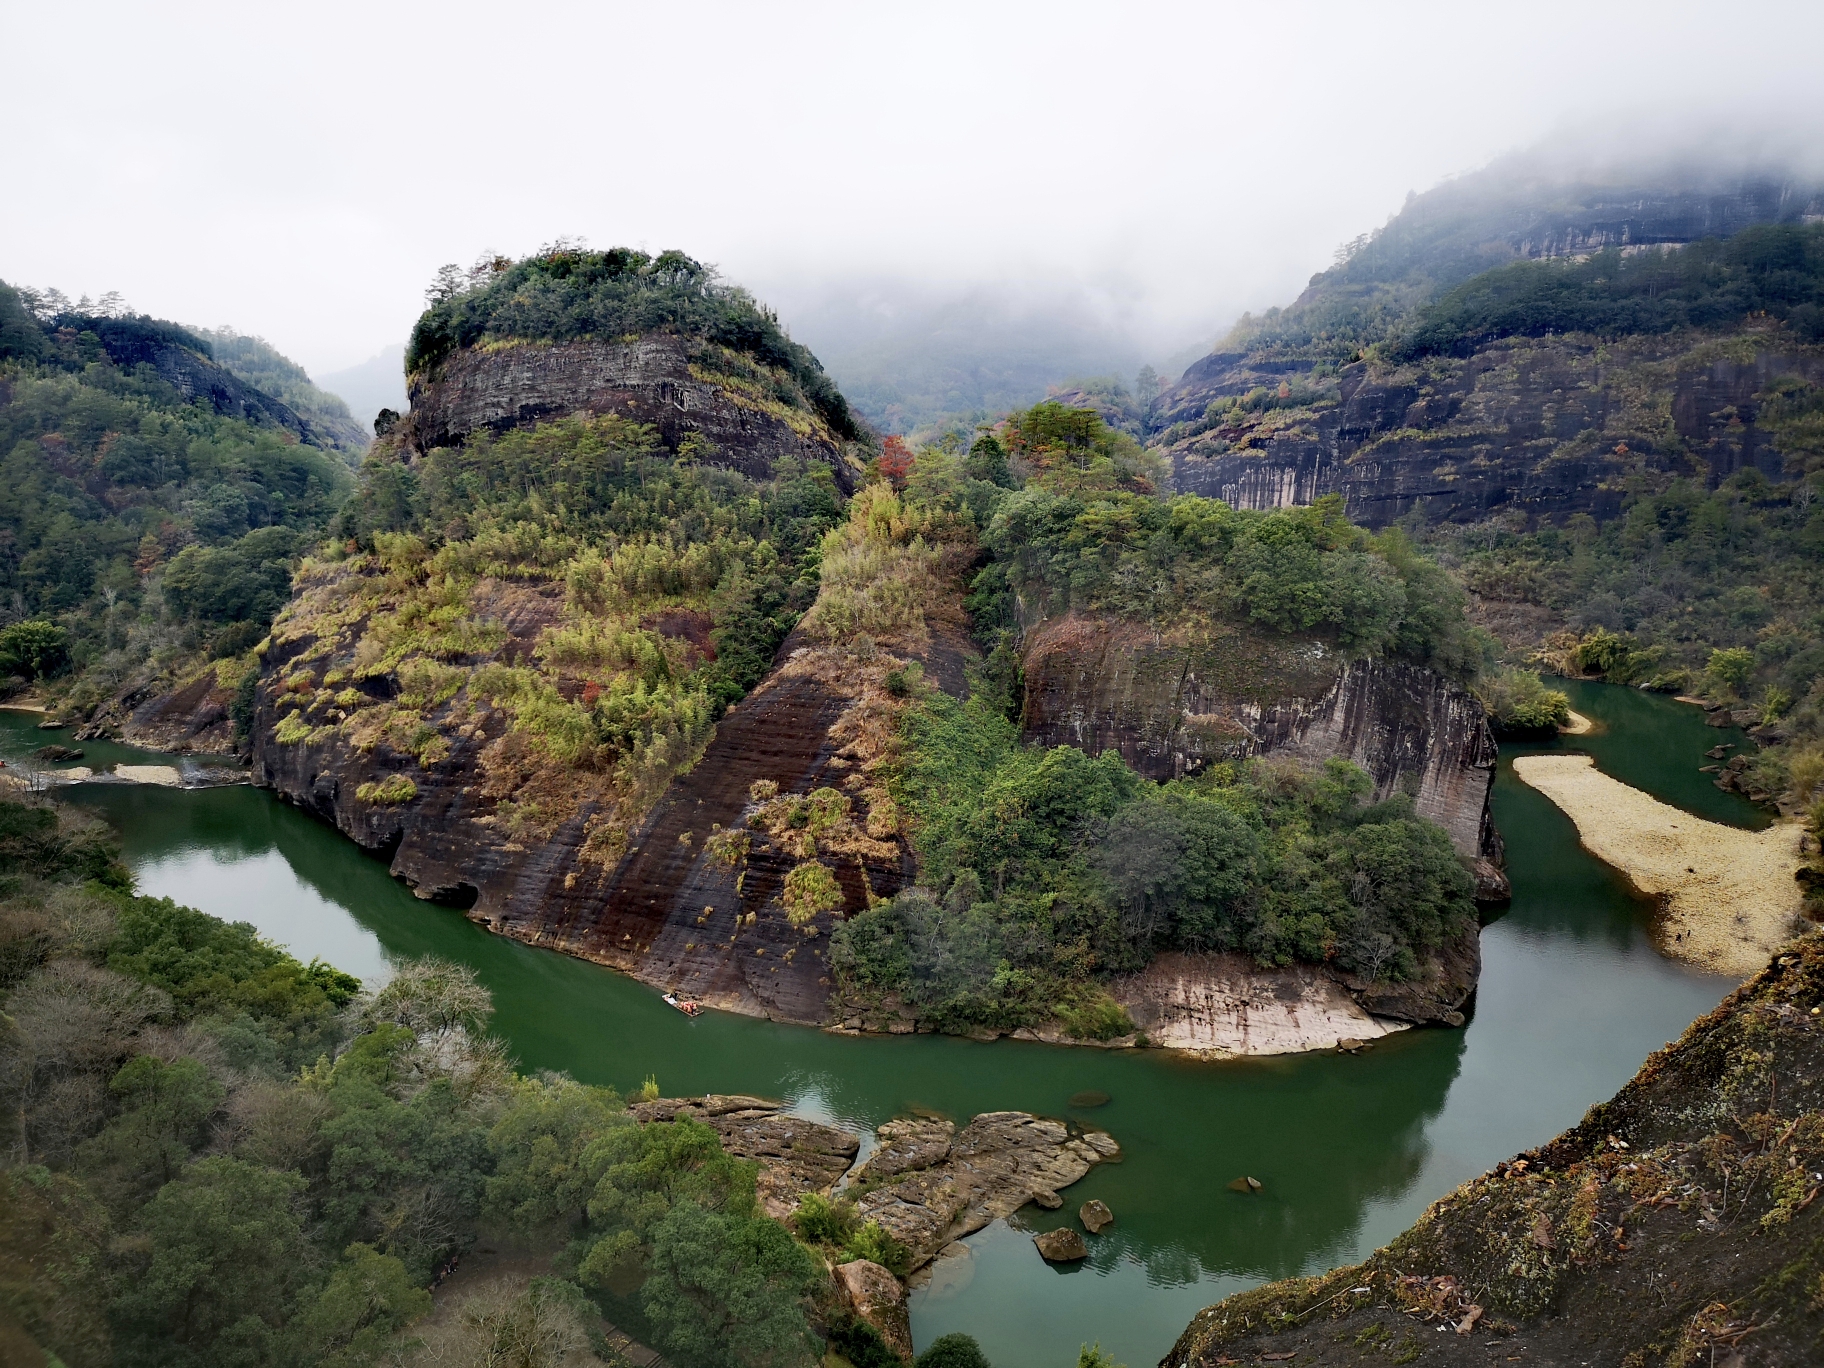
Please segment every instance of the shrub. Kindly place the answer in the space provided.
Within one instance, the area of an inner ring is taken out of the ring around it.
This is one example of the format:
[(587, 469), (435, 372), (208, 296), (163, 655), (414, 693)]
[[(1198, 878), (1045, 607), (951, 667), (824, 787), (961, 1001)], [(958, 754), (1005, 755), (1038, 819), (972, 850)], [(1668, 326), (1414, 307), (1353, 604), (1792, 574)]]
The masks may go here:
[(785, 878), (782, 897), (788, 920), (794, 926), (804, 926), (821, 913), (839, 908), (844, 904), (842, 890), (831, 869), (819, 862), (811, 861), (796, 866)]
[(1108, 994), (1098, 994), (1085, 1003), (1059, 1007), (1057, 1014), (1069, 1034), (1079, 1039), (1111, 1040), (1133, 1033), (1136, 1028), (1125, 1009)]
[(793, 1218), (799, 1236), (806, 1241), (842, 1246), (859, 1226), (855, 1204), (841, 1199), (831, 1199), (811, 1192), (803, 1198)]
[(843, 1247), (844, 1256), (839, 1262), (860, 1259), (877, 1263), (902, 1279), (910, 1270), (910, 1250), (895, 1238), (878, 1221), (870, 1221), (850, 1233)]
[(991, 1368), (974, 1337), (954, 1331), (935, 1340), (915, 1359), (914, 1368)]
[(403, 804), (417, 798), (418, 791), (414, 781), (408, 776), (395, 774), (376, 782), (362, 783), (357, 789), (357, 796), (361, 801), (375, 805), (386, 806)]

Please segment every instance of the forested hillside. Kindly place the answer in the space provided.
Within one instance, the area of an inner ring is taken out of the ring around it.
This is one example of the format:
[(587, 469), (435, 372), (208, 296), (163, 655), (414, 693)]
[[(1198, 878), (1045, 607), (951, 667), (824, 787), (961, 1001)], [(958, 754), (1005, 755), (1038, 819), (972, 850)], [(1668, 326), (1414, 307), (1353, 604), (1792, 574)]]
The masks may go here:
[[(512, 1363), (534, 1368), (620, 1360), (601, 1337), (603, 1305), (681, 1368), (799, 1368), (821, 1357), (823, 1336), (836, 1335), (865, 1368), (899, 1362), (835, 1298), (824, 1256), (892, 1256), (878, 1225), (839, 1227), (849, 1207), (823, 1203), (826, 1225), (803, 1233), (832, 1243), (815, 1252), (757, 1206), (754, 1163), (728, 1157), (713, 1129), (693, 1120), (637, 1125), (616, 1093), (548, 1074), (525, 1078), (487, 1027), (492, 1003), (469, 969), (429, 959), (403, 964), (377, 993), (324, 963), (301, 964), (239, 925), (134, 893), (106, 832), (67, 810), (0, 794), (0, 1210), (0, 1357), (19, 1368), (178, 1365), (204, 1368)], [(483, 1233), (524, 1246), (552, 1273), (483, 1293), (426, 1325), (434, 1277)]]
[(215, 362), (252, 386), (279, 399), (314, 425), (328, 440), (354, 456), (365, 450), (372, 437), (371, 427), (353, 417), (346, 402), (315, 384), (304, 368), (286, 358), (262, 338), (245, 335), (227, 327), (213, 329), (199, 328), (192, 331), (209, 342)]
[[(18, 683), (57, 674), (73, 708), (84, 714), (135, 678), (156, 678), (206, 655), (234, 657), (256, 642), (289, 592), (291, 568), (301, 549), (320, 535), (352, 484), (344, 449), (281, 400), (215, 364), (206, 338), (148, 319), (34, 315), (19, 292), (0, 284), (0, 607), (9, 653), (4, 672)], [(280, 357), (249, 346), (248, 374), (278, 373)], [(15, 647), (28, 638), (36, 644), (28, 655)]]

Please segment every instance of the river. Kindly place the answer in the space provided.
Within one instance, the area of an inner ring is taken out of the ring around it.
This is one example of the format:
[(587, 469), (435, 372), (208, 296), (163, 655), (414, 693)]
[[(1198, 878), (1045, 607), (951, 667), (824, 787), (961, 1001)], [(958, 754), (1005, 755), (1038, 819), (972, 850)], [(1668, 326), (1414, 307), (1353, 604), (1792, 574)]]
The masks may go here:
[[(1467, 1029), (1404, 1032), (1357, 1056), (1325, 1054), (1222, 1064), (1193, 1063), (1161, 1055), (931, 1037), (851, 1038), (712, 1012), (691, 1021), (661, 1004), (656, 991), (597, 966), (488, 935), (455, 911), (422, 903), (336, 831), (249, 786), (180, 791), (114, 783), (79, 784), (57, 792), (106, 815), (119, 829), (140, 889), (253, 925), (306, 960), (316, 955), (377, 983), (397, 958), (433, 953), (472, 964), (495, 996), (497, 1026), (525, 1068), (564, 1069), (581, 1080), (628, 1089), (652, 1074), (667, 1096), (743, 1091), (788, 1098), (805, 1115), (868, 1127), (918, 1107), (964, 1120), (978, 1111), (1020, 1108), (1106, 1128), (1124, 1145), (1123, 1162), (1099, 1167), (1066, 1194), (1068, 1209), (1096, 1196), (1117, 1214), (1084, 1265), (1059, 1269), (1041, 1262), (1025, 1231), (1000, 1222), (973, 1238), (968, 1282), (915, 1294), (911, 1312), (918, 1345), (955, 1329), (975, 1335), (997, 1368), (1064, 1368), (1090, 1340), (1135, 1368), (1155, 1363), (1201, 1306), (1265, 1279), (1315, 1272), (1365, 1256), (1459, 1183), (1574, 1123), (1733, 985), (1661, 958), (1646, 935), (1650, 910), (1577, 844), (1574, 826), (1548, 801), (1513, 778), (1505, 745), (1493, 800), (1515, 890), (1511, 908), (1483, 930), (1484, 975)], [(1627, 689), (1571, 682), (1572, 706), (1599, 724), (1595, 734), (1523, 749), (1585, 749), (1613, 776), (1711, 820), (1761, 827), (1767, 818), (1695, 771), (1707, 746), (1742, 736), (1705, 727), (1698, 709)], [(0, 751), (16, 758), (47, 740), (24, 714), (0, 713)], [(96, 742), (81, 763), (103, 767), (145, 754)], [(1113, 1099), (1092, 1111), (1072, 1111), (1070, 1097), (1094, 1089)], [(1243, 1173), (1265, 1183), (1256, 1197), (1226, 1189)], [(1041, 1230), (1068, 1214), (1027, 1211)]]

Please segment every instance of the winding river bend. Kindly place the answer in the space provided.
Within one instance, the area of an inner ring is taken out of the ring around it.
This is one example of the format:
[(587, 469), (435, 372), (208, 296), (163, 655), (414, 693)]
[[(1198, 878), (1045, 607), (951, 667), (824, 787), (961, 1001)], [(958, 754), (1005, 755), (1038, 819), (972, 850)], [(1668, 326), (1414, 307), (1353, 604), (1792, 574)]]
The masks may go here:
[[(1483, 931), (1484, 974), (1468, 1028), (1398, 1034), (1360, 1056), (1316, 1055), (1223, 1064), (1190, 1063), (1157, 1055), (929, 1037), (853, 1038), (715, 1013), (691, 1021), (663, 1006), (654, 990), (593, 965), (488, 935), (454, 911), (419, 903), (376, 862), (331, 829), (249, 786), (184, 791), (113, 783), (80, 784), (58, 792), (107, 816), (119, 829), (142, 890), (253, 924), (303, 958), (317, 956), (378, 982), (392, 960), (431, 952), (473, 965), (495, 995), (496, 1025), (526, 1068), (564, 1069), (582, 1080), (628, 1089), (653, 1074), (667, 1095), (744, 1091), (789, 1098), (802, 1113), (868, 1128), (915, 1107), (966, 1119), (976, 1112), (1017, 1107), (1108, 1128), (1124, 1145), (1124, 1162), (1099, 1167), (1066, 1194), (1069, 1207), (1100, 1197), (1117, 1215), (1085, 1264), (1058, 1270), (1040, 1261), (1026, 1232), (1000, 1222), (973, 1238), (967, 1274), (914, 1294), (912, 1327), (919, 1346), (952, 1329), (974, 1334), (998, 1368), (1060, 1368), (1089, 1340), (1136, 1368), (1156, 1362), (1199, 1307), (1258, 1282), (1351, 1262), (1388, 1240), (1453, 1186), (1573, 1123), (1734, 985), (1661, 958), (1647, 936), (1651, 911), (1578, 845), (1573, 825), (1546, 798), (1513, 779), (1505, 746), (1494, 799), (1515, 892), (1510, 910)], [(1526, 749), (1583, 749), (1612, 776), (1710, 820), (1758, 828), (1767, 818), (1696, 771), (1704, 748), (1741, 736), (1705, 727), (1697, 709), (1620, 688), (1570, 683), (1573, 707), (1599, 724), (1593, 734)], [(46, 740), (26, 715), (0, 712), (0, 753), (18, 757)], [(99, 768), (145, 755), (97, 742), (80, 763)], [(1070, 1096), (1094, 1089), (1113, 1099), (1092, 1112), (1072, 1112)], [(1238, 1174), (1259, 1177), (1265, 1192), (1247, 1197), (1226, 1189)], [(1040, 1230), (1059, 1223), (1057, 1215), (1028, 1210)]]

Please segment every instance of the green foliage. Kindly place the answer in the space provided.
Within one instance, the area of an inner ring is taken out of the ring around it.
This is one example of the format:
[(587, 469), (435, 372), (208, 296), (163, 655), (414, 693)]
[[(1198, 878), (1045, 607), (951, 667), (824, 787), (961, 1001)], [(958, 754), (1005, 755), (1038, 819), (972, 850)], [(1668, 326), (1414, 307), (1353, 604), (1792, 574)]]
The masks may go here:
[(360, 801), (385, 806), (402, 804), (416, 798), (418, 791), (416, 784), (409, 776), (392, 775), (381, 781), (363, 783), (357, 787), (357, 797)]
[(46, 620), (30, 620), (11, 624), (0, 631), (0, 672), (22, 675), (28, 679), (42, 678), (55, 672), (65, 663), (67, 656), (68, 633), (64, 628)]
[(1569, 698), (1561, 691), (1548, 689), (1536, 672), (1506, 668), (1485, 671), (1477, 682), (1476, 691), (1486, 707), (1498, 734), (1523, 736), (1549, 734), (1570, 723)]
[(1124, 1365), (1118, 1365), (1111, 1355), (1103, 1351), (1099, 1343), (1092, 1345), (1085, 1344), (1081, 1347), (1076, 1368), (1124, 1368)]
[(140, 1212), (136, 1225), (143, 1249), (112, 1309), (129, 1355), (171, 1362), (258, 1368), (277, 1359), (281, 1330), (305, 1288), (310, 1271), (302, 1224), (295, 1207), (306, 1180), (220, 1155), (196, 1162), (180, 1179), (162, 1188)]
[(208, 343), (216, 363), (261, 391), (282, 401), (326, 439), (354, 456), (365, 450), (370, 440), (366, 427), (352, 416), (344, 400), (315, 386), (305, 369), (285, 357), (261, 338), (240, 334), (231, 328), (199, 330)]
[(1463, 596), (1449, 576), (1397, 531), (1373, 538), (1348, 522), (1336, 495), (1309, 506), (1261, 512), (1235, 510), (1221, 502), (1187, 494), (1164, 500), (1151, 495), (1149, 477), (1118, 455), (1124, 436), (1110, 432), (1094, 413), (1051, 404), (1009, 418), (1013, 449), (1039, 468), (1023, 489), (1001, 501), (983, 537), (997, 561), (977, 577), (970, 605), (979, 632), (1008, 624), (1014, 594), (1025, 600), (1029, 617), (1087, 608), (1164, 621), (1186, 614), (1242, 616), (1278, 632), (1327, 634), (1344, 650), (1397, 653), (1457, 673), (1469, 673), (1480, 659), (1482, 644), (1463, 619)]
[(1432, 353), (1465, 355), (1494, 338), (1576, 332), (1612, 336), (1734, 325), (1750, 314), (1767, 313), (1786, 320), (1811, 340), (1824, 339), (1824, 226), (1766, 225), (1746, 229), (1726, 239), (1708, 238), (1676, 250), (1647, 251), (1628, 256), (1613, 247), (1586, 258), (1517, 262), (1474, 277), (1421, 310), (1388, 348), (1393, 360), (1406, 360)]
[(741, 289), (719, 282), (713, 270), (674, 250), (653, 257), (627, 247), (594, 253), (559, 244), (516, 263), (488, 263), (467, 280), (447, 268), (448, 282), (413, 329), (406, 360), (407, 372), (432, 372), (457, 349), (517, 339), (563, 340), (587, 335), (608, 338), (659, 331), (700, 339), (754, 359), (788, 378), (787, 402), (814, 408), (838, 435), (855, 440), (862, 435), (843, 398), (810, 351), (789, 339), (772, 313)]
[(796, 1243), (780, 1224), (762, 1217), (708, 1210), (690, 1201), (678, 1202), (652, 1230), (651, 1274), (642, 1291), (642, 1303), (660, 1349), (683, 1368), (783, 1368), (815, 1362), (820, 1348), (810, 1331), (800, 1302), (822, 1281), (822, 1270), (804, 1247)]
[[(67, 632), (67, 656), (79, 672), (109, 656), (114, 670), (144, 662), (165, 633), (192, 647), (226, 624), (249, 621), (262, 629), (283, 601), (299, 540), (319, 533), (346, 493), (350, 477), (340, 453), (301, 441), (250, 405), (223, 400), (239, 417), (212, 408), (205, 385), (200, 400), (161, 377), (149, 359), (173, 347), (204, 368), (210, 345), (192, 334), (152, 320), (63, 317), (55, 329), (18, 309), (16, 292), (0, 288), (13, 307), (0, 309), (0, 395), (0, 537), (0, 595)], [(156, 592), (173, 561), (179, 562), (165, 596)]]
[(1731, 647), (1711, 650), (1706, 667), (1712, 675), (1730, 689), (1738, 693), (1744, 689), (1755, 667), (1754, 652), (1743, 647)]
[(845, 1200), (828, 1198), (816, 1193), (808, 1193), (801, 1201), (792, 1219), (799, 1237), (809, 1243), (842, 1246), (859, 1226), (855, 1203)]
[(0, 796), (0, 890), (8, 891), (20, 876), (44, 880), (67, 878), (96, 881), (111, 889), (129, 888), (132, 877), (118, 859), (118, 846), (110, 830), (97, 820), (62, 806), (31, 799)]
[(112, 1190), (115, 1200), (135, 1207), (178, 1176), (193, 1151), (207, 1139), (207, 1125), (225, 1098), (225, 1090), (195, 1059), (183, 1058), (168, 1064), (150, 1055), (137, 1055), (119, 1070), (108, 1086), (121, 1105), (121, 1111), (97, 1136), (85, 1143), (77, 1158), (83, 1171), (100, 1176), (102, 1191)]
[(1340, 760), (1313, 774), (1259, 762), (1157, 787), (1144, 782), (1111, 753), (1093, 759), (1068, 746), (1047, 751), (1021, 746), (1016, 728), (978, 696), (963, 704), (937, 693), (905, 713), (904, 748), (894, 798), (915, 820), (920, 884), (847, 920), (832, 933), (830, 962), (841, 983), (861, 993), (896, 993), (924, 1019), (949, 1029), (1020, 1026), (1056, 1018), (1083, 1038), (1109, 1038), (1132, 1031), (1131, 1021), (1096, 987), (1101, 974), (1140, 968), (1160, 949), (1239, 950), (1265, 965), (1333, 961), (1369, 978), (1412, 976), (1425, 954), (1475, 923), (1471, 881), (1442, 829), (1417, 817), (1408, 798), (1364, 807), (1368, 776)]
[[(1486, 599), (1537, 603), (1568, 624), (1573, 634), (1553, 640), (1568, 674), (1598, 674), (1612, 682), (1707, 694), (1738, 707), (1751, 706), (1777, 727), (1768, 741), (1792, 746), (1795, 761), (1824, 738), (1824, 506), (1802, 441), (1786, 452), (1795, 480), (1776, 485), (1755, 469), (1739, 472), (1712, 490), (1682, 478), (1629, 496), (1620, 515), (1600, 525), (1584, 516), (1525, 532), (1505, 528), (1434, 529), (1429, 537), (1440, 555), (1456, 564), (1467, 586)], [(1806, 395), (1805, 387), (1779, 380), (1760, 396), (1770, 408)], [(1788, 795), (1795, 807), (1808, 803), (1809, 786), (1794, 786)]]
[(913, 1368), (990, 1368), (989, 1363), (973, 1336), (962, 1333), (955, 1332), (937, 1337), (915, 1359)]
[(359, 980), (318, 961), (303, 965), (279, 948), (262, 941), (251, 924), (230, 924), (167, 900), (140, 897), (124, 903), (118, 915), (118, 932), (108, 958), (109, 968), (164, 989), (185, 1015), (208, 1016), (230, 1021), (246, 1016), (274, 1035), (294, 1057), (301, 1058), (328, 1038), (336, 1010), (359, 990)]
[(897, 1276), (904, 1277), (910, 1272), (910, 1251), (877, 1221), (869, 1221), (850, 1232), (842, 1244), (842, 1257), (838, 1261), (867, 1260), (886, 1268)]
[(524, 1079), (515, 1086), (512, 1102), (489, 1134), (489, 1146), (495, 1157), (495, 1171), (486, 1184), (486, 1209), (498, 1219), (527, 1230), (583, 1213), (595, 1181), (583, 1158), (592, 1141), (613, 1126), (630, 1124), (621, 1101), (612, 1090), (585, 1086), (563, 1077)]
[(325, 1368), (356, 1368), (379, 1361), (397, 1333), (428, 1314), (433, 1306), (430, 1292), (413, 1282), (404, 1264), (363, 1244), (350, 1244), (322, 1290), (290, 1327), (290, 1338), (301, 1361)]

